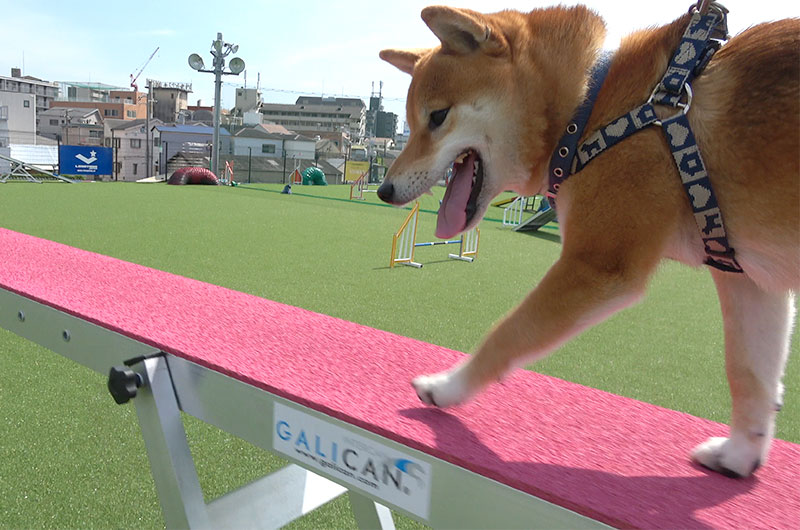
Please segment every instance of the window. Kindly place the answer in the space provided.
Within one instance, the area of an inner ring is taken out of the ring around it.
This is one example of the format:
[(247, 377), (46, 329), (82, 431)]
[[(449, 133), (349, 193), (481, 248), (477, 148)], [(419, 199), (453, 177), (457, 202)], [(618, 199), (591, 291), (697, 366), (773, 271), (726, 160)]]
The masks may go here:
[(128, 118), (136, 118), (136, 111), (134, 110), (127, 110), (127, 112), (126, 113)]
[(110, 109), (106, 108), (105, 110), (104, 108), (104, 116), (107, 117), (115, 117), (119, 116), (119, 112), (118, 109)]
[(49, 122), (50, 125), (53, 126), (58, 126), (59, 124), (59, 120), (57, 119), (50, 119)]
[(131, 139), (130, 142), (130, 147), (133, 148), (141, 148), (142, 139)]
[(89, 130), (89, 137), (92, 138), (101, 138), (102, 136), (102, 131), (98, 130)]
[(137, 175), (138, 165), (137, 163), (133, 163), (132, 165), (133, 169), (133, 175)]
[(275, 148), (276, 146), (272, 144), (262, 144), (262, 153), (267, 153), (274, 154), (276, 150)]
[(119, 148), (121, 147), (121, 139), (119, 138), (115, 138), (114, 141), (114, 147)]
[(24, 100), (23, 103), (24, 108), (30, 108), (30, 101), (28, 100)]

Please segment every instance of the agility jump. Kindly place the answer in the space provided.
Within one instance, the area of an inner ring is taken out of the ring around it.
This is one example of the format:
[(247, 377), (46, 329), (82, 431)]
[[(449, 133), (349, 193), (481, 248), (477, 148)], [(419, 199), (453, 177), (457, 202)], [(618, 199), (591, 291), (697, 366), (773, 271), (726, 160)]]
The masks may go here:
[(462, 234), (460, 239), (416, 243), (417, 224), (419, 213), (419, 203), (415, 203), (415, 205), (401, 226), (393, 237), (390, 267), (393, 268), (397, 263), (422, 269), (422, 264), (415, 261), (415, 250), (419, 247), (453, 244), (460, 244), (458, 255), (450, 253), (448, 258), (471, 262), (478, 256), (480, 232), (477, 227)]
[(364, 193), (373, 192), (377, 191), (368, 189), (368, 172), (363, 172), (361, 176), (352, 183), (350, 187), (350, 200), (365, 200)]
[[(407, 382), (412, 375), (439, 371), (464, 358), (460, 352), (8, 230), (0, 228), (0, 326), (101, 373), (118, 365), (109, 381), (117, 401), (131, 400), (135, 406), (167, 528), (279, 527), (346, 492), (360, 527), (393, 527), (390, 508), (436, 528), (585, 528), (606, 526), (652, 528), (796, 528), (800, 515), (800, 445), (775, 439), (769, 463), (753, 479), (733, 480), (691, 465), (685, 456), (695, 439), (728, 432), (724, 425), (527, 371), (518, 371), (465, 406), (444, 411), (423, 406)], [(291, 461), (293, 465), (206, 504), (181, 420), (181, 410)], [(126, 491), (121, 479), (120, 499), (136, 499), (138, 491)], [(250, 315), (271, 325), (252, 326)]]

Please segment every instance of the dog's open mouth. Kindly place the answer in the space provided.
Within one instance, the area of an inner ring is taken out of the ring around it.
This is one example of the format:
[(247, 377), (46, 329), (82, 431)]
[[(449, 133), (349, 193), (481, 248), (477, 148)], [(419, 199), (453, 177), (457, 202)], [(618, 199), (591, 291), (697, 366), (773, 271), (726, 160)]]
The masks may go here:
[(472, 220), (477, 211), (477, 200), (482, 188), (484, 168), (479, 154), (474, 149), (468, 149), (460, 154), (455, 160), (452, 167), (452, 175), (439, 209), (436, 231), (436, 237), (444, 239), (450, 238), (463, 231)]

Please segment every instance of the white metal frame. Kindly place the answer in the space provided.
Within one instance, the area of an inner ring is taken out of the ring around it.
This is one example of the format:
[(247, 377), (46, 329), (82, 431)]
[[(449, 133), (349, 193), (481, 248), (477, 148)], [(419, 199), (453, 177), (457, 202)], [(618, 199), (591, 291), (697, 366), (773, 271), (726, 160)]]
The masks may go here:
[(517, 226), (521, 224), (523, 215), (527, 202), (527, 198), (523, 196), (518, 196), (508, 207), (504, 208), (503, 219), (503, 226)]
[[(0, 183), (5, 183), (9, 180), (25, 180), (36, 183), (43, 183), (40, 179), (51, 180), (57, 180), (70, 183), (74, 183), (77, 181), (58, 175), (57, 175), (20, 160), (2, 155), (0, 155), (0, 159), (10, 162), (11, 166), (11, 171), (7, 174), (0, 174)], [(30, 171), (34, 171), (45, 176), (35, 177)]]
[(181, 411), (216, 426), (266, 450), (274, 451), (272, 433), (274, 402), (280, 403), (385, 446), (402, 451), (431, 466), (432, 488), (429, 517), (422, 521), (434, 527), (453, 528), (608, 528), (600, 523), (460, 467), (319, 412), (288, 401), (280, 397), (179, 357), (163, 353), (151, 346), (137, 341), (0, 288), (0, 326), (103, 374), (126, 359), (142, 356), (147, 357), (134, 367), (145, 382), (133, 399), (167, 528), (278, 528), (346, 492), (360, 528), (394, 528), (390, 509), (420, 519), (370, 492), (337, 482), (337, 476), (301, 468), (298, 461), (262, 479), (208, 503), (204, 501), (181, 418)]

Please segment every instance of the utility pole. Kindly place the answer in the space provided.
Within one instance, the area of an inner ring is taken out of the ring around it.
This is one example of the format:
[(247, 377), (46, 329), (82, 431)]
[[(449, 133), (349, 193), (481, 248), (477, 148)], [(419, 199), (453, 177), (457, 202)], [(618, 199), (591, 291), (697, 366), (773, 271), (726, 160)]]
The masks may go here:
[(222, 75), (237, 75), (244, 70), (245, 64), (243, 60), (235, 57), (229, 63), (229, 72), (224, 71), (225, 65), (225, 57), (238, 51), (238, 45), (223, 42), (222, 33), (217, 33), (217, 38), (212, 43), (211, 53), (214, 59), (213, 64), (214, 70), (205, 70), (202, 58), (196, 53), (189, 56), (188, 61), (191, 68), (200, 72), (213, 73), (215, 77), (214, 131), (211, 158), (211, 171), (219, 178), (219, 135), (221, 107), (221, 93)]
[[(145, 162), (146, 168), (146, 172), (145, 176), (149, 179), (151, 176), (152, 170), (150, 160), (151, 143), (150, 140), (150, 114), (151, 110), (150, 106), (151, 100), (151, 80), (147, 79), (146, 118), (145, 117), (146, 123), (146, 158)], [(134, 96), (138, 98), (137, 94)]]

